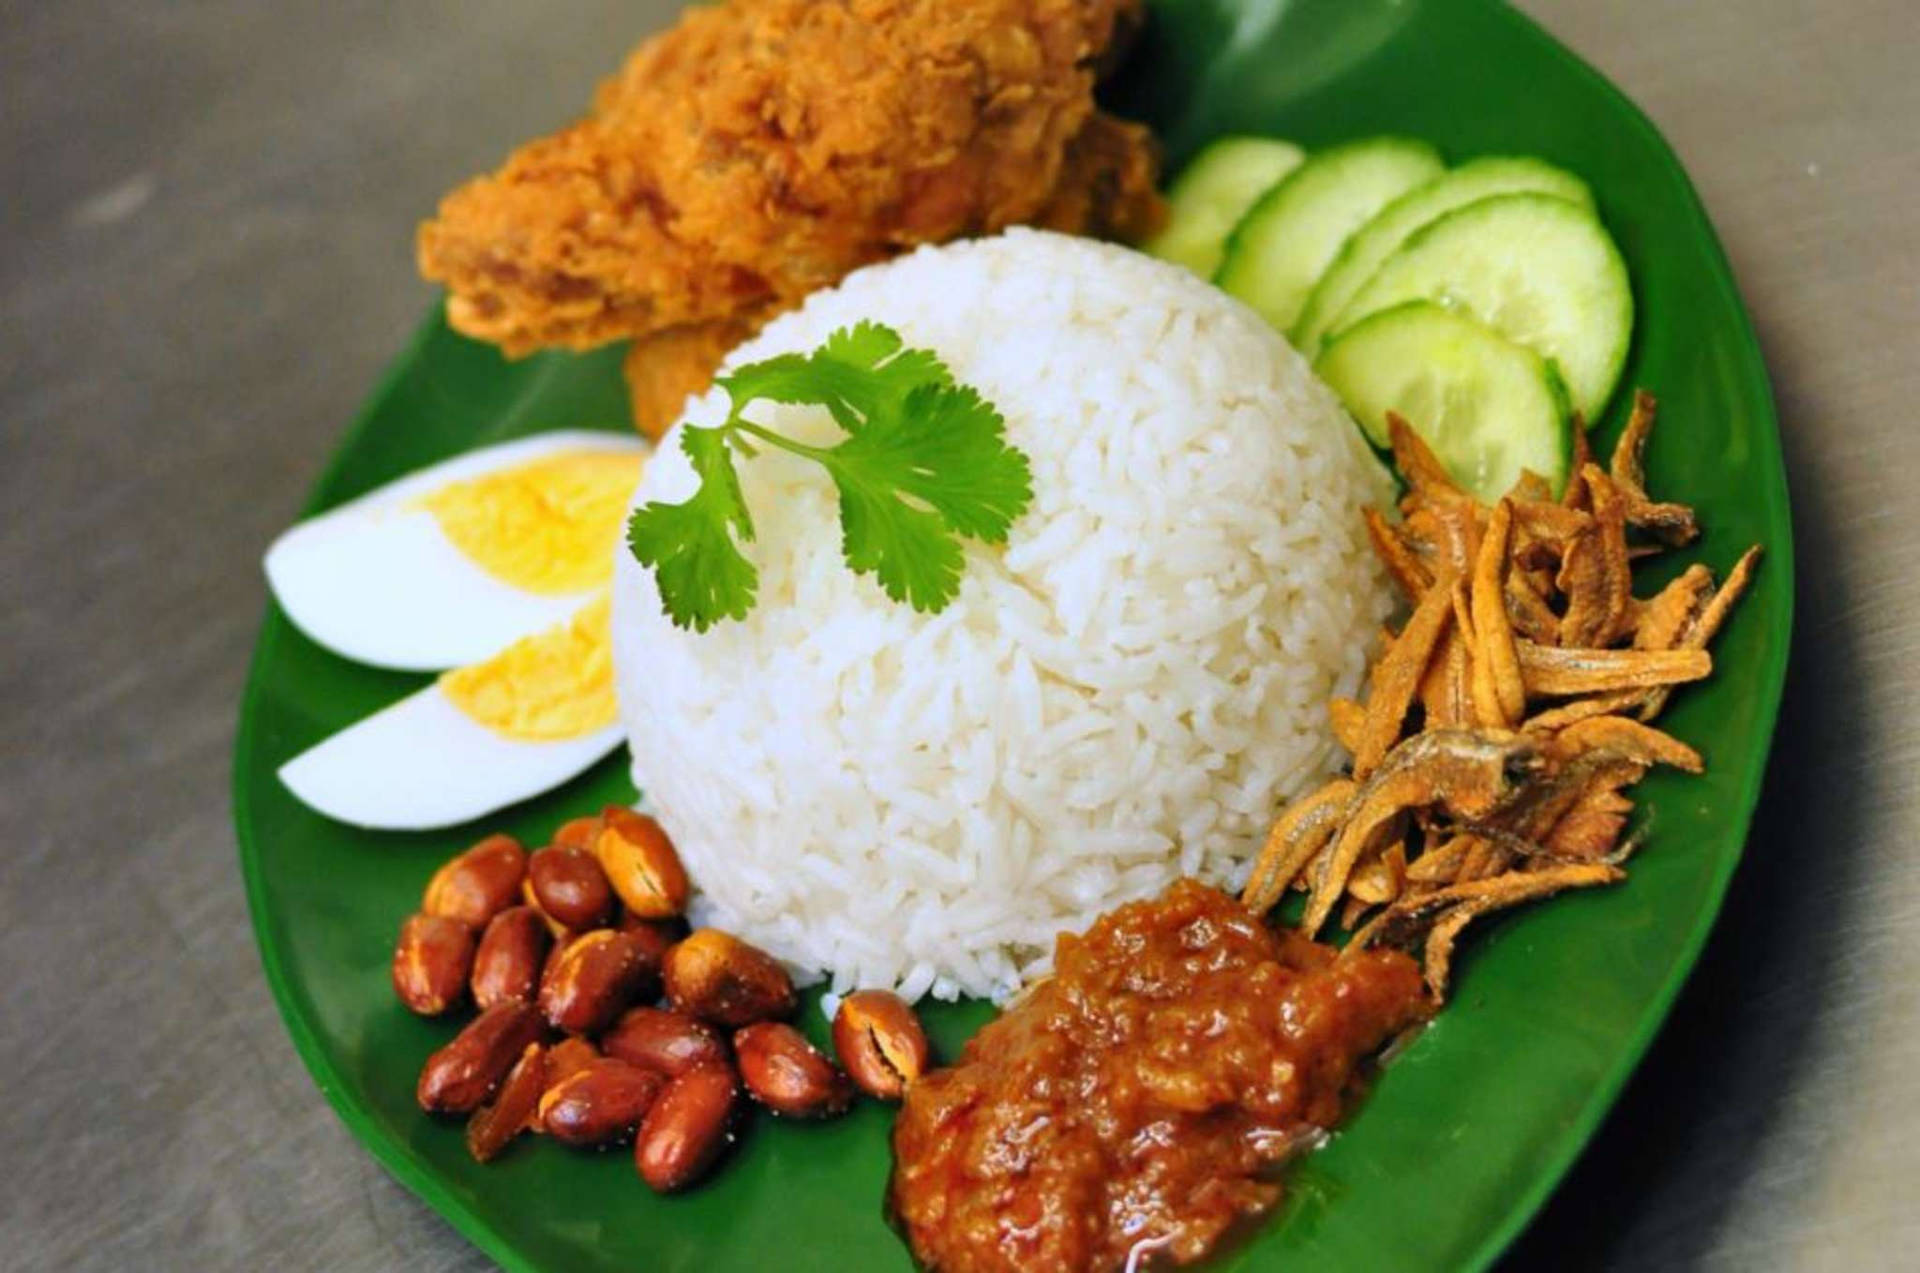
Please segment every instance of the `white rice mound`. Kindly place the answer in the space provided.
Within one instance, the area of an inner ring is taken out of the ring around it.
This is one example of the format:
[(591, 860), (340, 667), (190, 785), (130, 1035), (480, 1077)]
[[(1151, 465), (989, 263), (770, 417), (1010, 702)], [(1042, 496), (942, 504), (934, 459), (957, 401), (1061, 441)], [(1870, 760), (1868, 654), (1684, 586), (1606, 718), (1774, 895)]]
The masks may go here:
[[(667, 622), (650, 572), (619, 551), (613, 617), (618, 692), (638, 786), (681, 852), (697, 886), (696, 919), (740, 934), (803, 970), (829, 973), (834, 988), (892, 986), (908, 997), (1004, 996), (1049, 960), (1055, 936), (1189, 874), (1235, 886), (1278, 806), (1333, 768), (1327, 698), (1354, 691), (1391, 598), (1365, 538), (1361, 506), (1391, 499), (1390, 479), (1307, 364), (1251, 311), (1185, 271), (1121, 248), (1049, 233), (1017, 230), (864, 268), (775, 322), (726, 360), (730, 366), (817, 348), (834, 329), (869, 318), (895, 326), (910, 346), (930, 348), (1005, 414), (1008, 439), (1030, 457), (1035, 499), (1003, 548), (970, 543), (959, 597), (938, 615), (918, 614), (843, 564), (834, 490), (820, 467), (771, 451), (738, 465), (758, 536), (745, 550), (760, 570), (759, 602), (747, 617), (696, 635)], [(683, 501), (696, 486), (673, 430), (650, 465), (635, 500)], [(839, 436), (823, 409), (758, 405), (752, 417), (783, 432), (829, 441)], [(689, 403), (690, 423), (720, 424), (728, 401), (719, 389)]]

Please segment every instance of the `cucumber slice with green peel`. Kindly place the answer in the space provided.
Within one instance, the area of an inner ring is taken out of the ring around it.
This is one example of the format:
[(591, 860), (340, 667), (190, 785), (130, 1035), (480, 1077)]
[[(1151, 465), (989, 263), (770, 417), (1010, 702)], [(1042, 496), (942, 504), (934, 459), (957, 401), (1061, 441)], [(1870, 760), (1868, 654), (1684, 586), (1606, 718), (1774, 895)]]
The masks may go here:
[(1634, 307), (1626, 267), (1612, 239), (1593, 212), (1561, 198), (1536, 193), (1494, 196), (1455, 210), (1416, 232), (1374, 275), (1347, 307), (1341, 329), (1411, 299), (1427, 299), (1476, 317), (1509, 338), (1551, 359), (1568, 387), (1573, 405), (1589, 425), (1597, 419), (1621, 374), (1631, 334)]
[(1526, 469), (1545, 477), (1557, 494), (1564, 487), (1572, 461), (1572, 434), (1567, 393), (1553, 367), (1536, 352), (1509, 340), (1474, 319), (1431, 302), (1413, 301), (1369, 316), (1329, 341), (1313, 368), (1333, 388), (1376, 446), (1388, 445), (1387, 412), (1403, 416), (1461, 486), (1489, 505), (1506, 494)]
[(1438, 154), (1428, 143), (1400, 137), (1376, 137), (1318, 152), (1257, 200), (1231, 232), (1215, 282), (1249, 304), (1280, 332), (1291, 329), (1316, 281), (1350, 236), (1388, 203), (1444, 170)]
[(1328, 333), (1340, 325), (1346, 308), (1360, 290), (1412, 234), (1450, 211), (1495, 195), (1532, 192), (1559, 197), (1592, 209), (1591, 189), (1579, 177), (1534, 158), (1492, 156), (1469, 161), (1404, 194), (1383, 209), (1351, 237), (1318, 280), (1289, 336), (1292, 343), (1311, 360)]
[(1250, 206), (1264, 193), (1303, 163), (1306, 154), (1299, 146), (1283, 140), (1234, 136), (1213, 141), (1188, 164), (1168, 192), (1169, 217), (1164, 229), (1144, 247), (1150, 254), (1184, 266), (1206, 279), (1211, 277), (1221, 262), (1228, 235)]

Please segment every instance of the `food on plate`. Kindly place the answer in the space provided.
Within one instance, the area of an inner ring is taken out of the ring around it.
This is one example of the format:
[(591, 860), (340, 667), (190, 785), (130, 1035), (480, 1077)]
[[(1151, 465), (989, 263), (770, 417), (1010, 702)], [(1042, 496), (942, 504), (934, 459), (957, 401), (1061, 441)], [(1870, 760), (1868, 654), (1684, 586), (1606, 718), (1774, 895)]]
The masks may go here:
[(586, 348), (631, 337), (636, 420), (651, 433), (674, 421), (687, 389), (701, 388), (725, 347), (850, 270), (915, 247), (1022, 223), (1132, 239), (1153, 231), (1161, 211), (1148, 132), (1099, 112), (1092, 97), (1096, 79), (1140, 16), (1138, 0), (983, 0), (959, 6), (930, 0), (735, 0), (689, 10), (673, 29), (645, 41), (599, 90), (588, 117), (519, 149), (500, 170), (454, 190), (418, 234), (421, 272), (449, 287), (448, 318), (457, 329), (517, 354), (541, 347)]
[(542, 1130), (561, 1143), (576, 1148), (597, 1148), (630, 1139), (669, 1081), (666, 1075), (616, 1058), (600, 1056), (546, 1087), (538, 1098), (537, 1113)]
[[(476, 1162), (491, 1162), (524, 1133), (545, 1134), (572, 1148), (597, 1149), (632, 1139), (638, 1174), (663, 1193), (689, 1187), (724, 1155), (747, 1115), (741, 1093), (778, 1116), (818, 1120), (844, 1114), (859, 1090), (892, 1100), (925, 1069), (929, 1054), (924, 1032), (908, 1004), (882, 991), (852, 994), (833, 1033), (844, 1070), (784, 1019), (799, 1005), (788, 973), (766, 953), (730, 934), (707, 928), (689, 932), (651, 905), (645, 917), (610, 906), (578, 909), (578, 927), (553, 927), (548, 912), (517, 897), (550, 894), (534, 882), (556, 853), (569, 854), (569, 893), (610, 896), (610, 881), (586, 887), (574, 869), (601, 870), (587, 846), (641, 816), (614, 805), (597, 817), (570, 820), (530, 856), (507, 835), (491, 835), (444, 864), (427, 883), (420, 911), (403, 922), (392, 966), (393, 990), (408, 1010), (435, 1017), (470, 1001), (480, 1013), (426, 1060), (415, 1093), (423, 1111), (467, 1117), (467, 1145)], [(661, 868), (675, 851), (655, 825), (650, 860)]]
[[(1397, 524), (1368, 509), (1369, 528), (1412, 610), (1372, 667), (1366, 703), (1335, 699), (1336, 727), (1352, 756), (1349, 772), (1290, 805), (1275, 822), (1238, 902), (1192, 881), (1100, 918), (1084, 937), (1062, 934), (1053, 968), (969, 1042), (958, 1064), (910, 1083), (895, 1131), (890, 1207), (920, 1262), (935, 1269), (1132, 1268), (1149, 1258), (1187, 1263), (1207, 1255), (1236, 1222), (1271, 1208), (1281, 1194), (1274, 1168), (1324, 1136), (1343, 1114), (1363, 1063), (1393, 1037), (1425, 1020), (1445, 999), (1455, 942), (1472, 920), (1518, 903), (1622, 879), (1630, 801), (1621, 793), (1657, 764), (1700, 773), (1697, 751), (1648, 725), (1673, 683), (1707, 671), (1706, 645), (1750, 579), (1758, 549), (1749, 549), (1718, 588), (1698, 565), (1645, 601), (1632, 595), (1628, 530), (1693, 528), (1689, 511), (1649, 500), (1639, 462), (1655, 406), (1643, 393), (1608, 472), (1582, 456), (1573, 483), (1559, 500), (1531, 473), (1490, 509), (1453, 482), (1406, 422), (1388, 417), (1396, 461), (1409, 486)], [(1536, 675), (1524, 649), (1551, 650), (1571, 667), (1612, 666), (1615, 677), (1593, 687)], [(1308, 892), (1299, 926), (1274, 929), (1262, 920), (1292, 885)], [(1339, 951), (1311, 940), (1335, 915), (1352, 937)], [(1694, 654), (1684, 675), (1667, 655)], [(1399, 947), (1422, 950), (1419, 967)]]
[(538, 1116), (538, 1102), (548, 1081), (550, 1060), (548, 1050), (539, 1043), (529, 1043), (500, 1086), (494, 1099), (477, 1110), (468, 1121), (466, 1138), (469, 1152), (477, 1162), (485, 1163), (496, 1157), (519, 1135), (530, 1128)]
[(1705, 764), (1696, 750), (1649, 725), (1674, 685), (1710, 673), (1705, 647), (1751, 579), (1760, 549), (1747, 549), (1717, 588), (1707, 567), (1695, 564), (1648, 599), (1634, 596), (1629, 528), (1690, 538), (1694, 519), (1683, 506), (1653, 504), (1644, 490), (1640, 456), (1657, 408), (1642, 392), (1608, 470), (1583, 460), (1563, 499), (1553, 500), (1532, 474), (1490, 508), (1456, 485), (1407, 422), (1389, 415), (1395, 458), (1410, 484), (1398, 523), (1369, 512), (1375, 543), (1413, 610), (1373, 666), (1366, 702), (1336, 701), (1337, 727), (1353, 756), (1350, 774), (1299, 800), (1274, 823), (1241, 898), (1256, 913), (1272, 908), (1290, 886), (1307, 890), (1302, 931), (1314, 935), (1337, 913), (1355, 951), (1378, 945), (1422, 945), (1426, 980), (1436, 1000), (1446, 993), (1454, 944), (1465, 925), (1492, 911), (1567, 889), (1615, 883), (1636, 842), (1623, 837), (1633, 806), (1624, 793), (1658, 764), (1698, 774)]
[(833, 1046), (848, 1074), (867, 1094), (883, 1100), (897, 1100), (927, 1069), (931, 1060), (930, 1043), (910, 1006), (897, 995), (882, 990), (861, 990), (843, 997), (835, 1010), (832, 1029)]
[(1550, 357), (1567, 384), (1574, 408), (1588, 421), (1598, 419), (1621, 373), (1631, 333), (1633, 304), (1626, 268), (1616, 246), (1591, 209), (1551, 194), (1517, 193), (1487, 198), (1452, 211), (1413, 234), (1372, 276), (1336, 319), (1333, 340), (1345, 326), (1410, 299), (1437, 300), (1471, 315), (1509, 338)]
[(1061, 934), (1053, 970), (970, 1040), (957, 1066), (932, 1072), (910, 1086), (893, 1134), (897, 1162), (888, 1194), (890, 1208), (920, 1263), (932, 1269), (1132, 1269), (1153, 1255), (1184, 1264), (1203, 1256), (1234, 1223), (1272, 1207), (1281, 1192), (1276, 1169), (1321, 1139), (1349, 1102), (1366, 1059), (1430, 1011), (1417, 965), (1398, 951), (1372, 950), (1344, 956), (1289, 929), (1272, 930), (1225, 893), (1183, 880), (1163, 897), (1122, 907), (1097, 921), (1084, 935)]
[(510, 999), (482, 1011), (446, 1045), (431, 1055), (423, 1068), (415, 1092), (421, 1109), (438, 1114), (471, 1114), (490, 1098), (528, 1047), (540, 1041), (543, 1027), (539, 1016), (529, 1004)]
[(701, 1064), (725, 1062), (730, 1051), (719, 1029), (680, 1012), (642, 1005), (629, 1010), (600, 1038), (600, 1047), (605, 1053), (672, 1077)]
[(855, 1091), (847, 1076), (792, 1026), (783, 1022), (761, 1021), (734, 1032), (733, 1046), (742, 1082), (751, 1097), (777, 1115), (800, 1118), (832, 1117), (846, 1111)]
[(578, 931), (600, 927), (610, 921), (616, 899), (606, 874), (593, 853), (580, 846), (556, 843), (538, 850), (529, 859), (525, 887), (537, 912), (568, 930)]
[[(835, 485), (845, 562), (856, 574), (872, 574), (889, 597), (927, 612), (942, 609), (956, 594), (962, 569), (961, 538), (998, 546), (1032, 499), (1027, 457), (1004, 443), (1004, 422), (998, 410), (969, 387), (957, 385), (935, 352), (907, 348), (896, 331), (870, 320), (836, 330), (813, 352), (733, 366), (716, 381), (732, 403), (725, 419), (713, 427), (683, 426), (678, 439), (700, 482), (691, 496), (674, 504), (650, 499), (629, 521), (628, 543), (636, 560), (651, 568), (663, 609), (677, 626), (702, 631), (724, 619), (741, 619), (754, 603), (759, 573), (740, 545), (754, 539), (754, 522), (735, 467), (763, 445), (821, 465)], [(832, 445), (789, 438), (747, 417), (756, 402), (820, 407), (844, 436)]]
[(1235, 136), (1204, 149), (1177, 181), (1169, 222), (1147, 249), (1189, 265), (1218, 232), (1224, 209), (1274, 170), (1282, 174), (1254, 197), (1229, 233), (1215, 280), (1280, 328), (1333, 388), (1377, 446), (1386, 446), (1385, 413), (1395, 411), (1411, 421), (1456, 479), (1483, 501), (1495, 502), (1526, 469), (1546, 479), (1556, 496), (1569, 474), (1573, 429), (1597, 421), (1619, 378), (1631, 337), (1634, 304), (1624, 261), (1595, 211), (1592, 193), (1582, 179), (1535, 158), (1491, 155), (1443, 171), (1431, 146), (1400, 137), (1373, 137), (1322, 151), (1293, 166), (1273, 157), (1298, 151), (1288, 142)]
[(543, 969), (537, 1003), (551, 1028), (571, 1034), (595, 1034), (609, 1026), (635, 1001), (656, 994), (661, 981), (660, 962), (642, 938), (617, 929), (599, 928), (570, 938), (561, 944)]
[(761, 1021), (788, 1017), (797, 1009), (798, 1001), (791, 978), (779, 962), (759, 948), (716, 928), (699, 928), (671, 948), (664, 963), (665, 999), (676, 1012), (727, 1028), (739, 1028)]
[(1233, 136), (1214, 140), (1187, 164), (1168, 192), (1168, 217), (1160, 232), (1142, 246), (1146, 252), (1184, 266), (1203, 278), (1211, 278), (1219, 267), (1230, 232), (1257, 199), (1305, 161), (1305, 152), (1292, 142), (1267, 137)]
[(304, 804), (336, 820), (371, 828), (414, 830), (456, 825), (535, 795), (573, 777), (618, 748), (621, 734), (612, 682), (608, 597), (603, 593), (566, 622), (517, 642), (482, 662), (448, 672), (432, 684), (329, 737), (281, 766), (278, 777)]
[(1541, 193), (1593, 208), (1591, 191), (1579, 177), (1534, 158), (1491, 156), (1464, 162), (1400, 196), (1354, 232), (1317, 281), (1289, 335), (1296, 347), (1311, 360), (1330, 329), (1347, 321), (1347, 309), (1356, 294), (1413, 233), (1454, 210), (1496, 195), (1529, 192)]
[(1373, 443), (1388, 444), (1388, 415), (1420, 420), (1419, 434), (1451, 478), (1475, 496), (1491, 501), (1510, 489), (1525, 471), (1538, 475), (1556, 493), (1568, 480), (1573, 454), (1570, 400), (1554, 365), (1533, 350), (1509, 340), (1471, 318), (1428, 301), (1414, 300), (1374, 314), (1346, 329), (1322, 349), (1313, 369), (1339, 396)]
[[(487, 1163), (530, 1134), (589, 1151), (631, 1141), (636, 1173), (659, 1193), (695, 1186), (756, 1116), (830, 1120), (862, 1096), (900, 1103), (888, 1208), (926, 1267), (1098, 1269), (1196, 1261), (1280, 1199), (1279, 1170), (1341, 1121), (1383, 1053), (1441, 1008), (1461, 931), (1494, 910), (1623, 878), (1633, 785), (1655, 766), (1701, 772), (1701, 753), (1649, 724), (1673, 689), (1712, 673), (1707, 646), (1754, 572), (1754, 549), (1719, 584), (1702, 564), (1637, 598), (1632, 563), (1699, 533), (1692, 510), (1649, 494), (1642, 463), (1654, 402), (1642, 394), (1608, 466), (1593, 462), (1584, 430), (1610, 399), (1631, 339), (1634, 300), (1623, 261), (1580, 178), (1533, 158), (1483, 157), (1449, 169), (1427, 141), (1375, 136), (1311, 154), (1281, 139), (1231, 136), (1201, 151), (1175, 186), (1165, 229), (1149, 135), (1098, 110), (1093, 87), (1141, 12), (1137, 0), (735, 0), (697, 11), (635, 52), (581, 120), (451, 194), (418, 237), (422, 272), (448, 285), (451, 324), (514, 353), (626, 340), (629, 402), (661, 452), (591, 434), (552, 434), (434, 467), (289, 532), (267, 559), (274, 590), (304, 630), (349, 658), (443, 673), (434, 684), (289, 761), (282, 779), (316, 810), (369, 827), (437, 827), (473, 818), (573, 776), (626, 739), (645, 806), (565, 821), (536, 852), (493, 835), (440, 867), (398, 935), (389, 974), (400, 1003), (423, 1017), (477, 1011), (424, 1065), (415, 1098), (427, 1113), (463, 1116), (471, 1156)], [(911, 1004), (925, 994), (1013, 1000), (942, 1069)], [(830, 1050), (799, 988), (827, 978)], [(1394, 481), (1368, 444), (1390, 448), (1407, 490), (1393, 511)], [(1269, 918), (1300, 891), (1298, 923)], [(1145, 255), (1094, 238), (1149, 239)]]
[(477, 933), (499, 913), (513, 905), (525, 878), (527, 856), (522, 845), (510, 835), (492, 834), (445, 863), (433, 874), (422, 895), (422, 913), (456, 919)]
[(559, 431), (480, 448), (409, 475), (291, 528), (274, 542), (264, 561), (275, 600), (300, 630), (325, 648), (358, 662), (404, 670), (437, 671), (483, 660), (514, 641), (562, 622), (606, 587), (627, 501), (639, 479), (647, 448), (639, 439), (605, 432)]
[(482, 1010), (506, 999), (532, 1000), (555, 938), (541, 914), (533, 906), (521, 905), (500, 912), (488, 922), (480, 938), (473, 957), (470, 982), (474, 1004)]
[(476, 957), (475, 935), (470, 928), (448, 917), (416, 913), (403, 924), (390, 969), (395, 992), (409, 1010), (424, 1016), (437, 1016), (447, 1011), (464, 998)]
[[(1360, 511), (1391, 496), (1387, 474), (1304, 363), (1248, 311), (1188, 272), (1108, 244), (1019, 229), (860, 270), (729, 355), (728, 368), (817, 351), (832, 333), (867, 321), (887, 325), (1003, 414), (1006, 442), (1028, 458), (1033, 500), (1003, 547), (964, 542), (957, 594), (937, 613), (918, 612), (843, 564), (842, 491), (813, 459), (769, 449), (733, 465), (755, 533), (736, 547), (758, 571), (758, 603), (741, 618), (688, 630), (665, 611), (655, 571), (623, 554), (616, 568), (614, 637), (618, 692), (637, 781), (697, 883), (694, 914), (808, 971), (831, 971), (836, 988), (891, 987), (907, 997), (1006, 994), (1046, 958), (1056, 933), (1189, 874), (1231, 879), (1267, 823), (1276, 794), (1303, 790), (1328, 774), (1333, 744), (1320, 703), (1358, 684), (1368, 639), (1392, 603)], [(637, 506), (686, 500), (698, 480), (681, 439), (727, 420), (735, 404), (717, 387), (663, 443), (636, 496)], [(822, 447), (841, 436), (827, 408), (760, 402), (751, 408), (765, 428)]]
[(735, 1142), (742, 1109), (737, 1071), (730, 1065), (702, 1065), (690, 1069), (672, 1078), (646, 1115), (635, 1142), (635, 1167), (644, 1181), (657, 1192), (670, 1193), (687, 1188), (704, 1176)]
[(1282, 333), (1293, 327), (1314, 286), (1351, 236), (1379, 211), (1410, 190), (1439, 175), (1444, 165), (1432, 145), (1412, 138), (1378, 136), (1317, 152), (1259, 198), (1230, 232), (1216, 280), (1224, 290), (1244, 300)]

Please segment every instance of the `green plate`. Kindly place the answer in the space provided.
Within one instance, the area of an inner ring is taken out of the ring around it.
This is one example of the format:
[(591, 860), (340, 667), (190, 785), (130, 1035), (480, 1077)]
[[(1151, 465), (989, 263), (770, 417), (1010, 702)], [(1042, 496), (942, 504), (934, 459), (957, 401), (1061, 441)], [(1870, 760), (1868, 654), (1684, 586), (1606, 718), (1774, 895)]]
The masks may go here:
[[(1769, 548), (1757, 585), (1718, 643), (1713, 681), (1679, 695), (1665, 723), (1709, 755), (1705, 778), (1654, 777), (1641, 788), (1653, 835), (1626, 885), (1496, 921), (1471, 936), (1449, 1010), (1394, 1064), (1347, 1130), (1297, 1169), (1282, 1213), (1221, 1263), (1227, 1268), (1469, 1269), (1487, 1266), (1519, 1231), (1581, 1150), (1652, 1038), (1700, 949), (1741, 851), (1768, 749), (1790, 636), (1791, 550), (1786, 490), (1765, 369), (1720, 248), (1685, 174), (1648, 121), (1604, 80), (1512, 10), (1475, 0), (1248, 0), (1246, 4), (1161, 2), (1114, 97), (1161, 128), (1175, 162), (1220, 131), (1269, 132), (1317, 145), (1385, 130), (1430, 137), (1453, 161), (1484, 153), (1535, 153), (1589, 180), (1632, 268), (1642, 318), (1624, 383), (1652, 387), (1665, 405), (1649, 462), (1656, 492), (1698, 504), (1708, 534), (1695, 555), (1722, 569), (1750, 542)], [(460, 1127), (421, 1116), (411, 1098), (419, 1064), (454, 1028), (412, 1017), (394, 1002), (385, 972), (392, 938), (434, 866), (483, 828), (433, 835), (369, 835), (326, 822), (294, 802), (273, 775), (287, 757), (421, 683), (332, 658), (270, 611), (259, 640), (236, 747), (235, 807), (240, 849), (265, 970), (302, 1058), (349, 1127), (392, 1172), (492, 1256), (515, 1269), (895, 1269), (909, 1261), (881, 1215), (889, 1115), (871, 1103), (830, 1126), (791, 1126), (761, 1117), (735, 1159), (703, 1190), (665, 1201), (645, 1191), (623, 1152), (596, 1158), (528, 1142), (485, 1169), (467, 1160)], [(315, 492), (316, 511), (455, 451), (533, 430), (626, 423), (616, 353), (507, 362), (449, 332), (436, 316), (390, 371)], [(562, 818), (632, 794), (617, 758), (548, 796), (486, 821), (537, 843)], [(949, 1055), (987, 1012), (975, 1004), (932, 1013), (936, 1041)], [(1596, 437), (1605, 445), (1620, 426), (1619, 403)]]

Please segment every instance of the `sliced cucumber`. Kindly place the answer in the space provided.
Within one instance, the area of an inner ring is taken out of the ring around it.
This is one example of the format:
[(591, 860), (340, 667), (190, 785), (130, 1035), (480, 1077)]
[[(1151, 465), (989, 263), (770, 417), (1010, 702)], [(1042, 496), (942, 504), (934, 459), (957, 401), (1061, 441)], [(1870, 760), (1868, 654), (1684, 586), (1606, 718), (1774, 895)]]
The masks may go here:
[(1434, 148), (1419, 140), (1380, 136), (1318, 152), (1257, 201), (1228, 236), (1224, 260), (1214, 280), (1228, 292), (1246, 301), (1281, 332), (1290, 330), (1317, 278), (1353, 233), (1393, 199), (1439, 174), (1444, 166)]
[(1631, 333), (1633, 305), (1626, 268), (1616, 246), (1594, 213), (1564, 199), (1535, 193), (1495, 196), (1457, 209), (1415, 233), (1378, 271), (1347, 306), (1341, 328), (1411, 299), (1429, 299), (1473, 315), (1510, 338), (1553, 360), (1569, 389), (1574, 406), (1589, 424), (1596, 420), (1621, 373)]
[(1284, 140), (1234, 136), (1212, 142), (1189, 163), (1168, 192), (1169, 216), (1165, 227), (1145, 248), (1151, 254), (1186, 267), (1209, 279), (1219, 266), (1228, 234), (1248, 209), (1264, 193), (1300, 165), (1306, 156), (1300, 147)]
[(1462, 487), (1489, 504), (1506, 494), (1525, 469), (1545, 477), (1557, 493), (1564, 487), (1571, 461), (1571, 430), (1567, 394), (1552, 366), (1535, 352), (1509, 340), (1471, 318), (1426, 301), (1413, 301), (1369, 316), (1332, 339), (1314, 364), (1316, 372), (1335, 390), (1377, 446), (1388, 444), (1387, 412), (1403, 416)]
[(1469, 161), (1404, 194), (1383, 209), (1351, 237), (1317, 282), (1289, 336), (1293, 344), (1308, 358), (1315, 356), (1326, 334), (1338, 326), (1349, 303), (1386, 260), (1417, 230), (1451, 211), (1484, 198), (1502, 194), (1532, 192), (1556, 196), (1592, 208), (1592, 195), (1585, 182), (1568, 172), (1533, 158), (1496, 156)]

